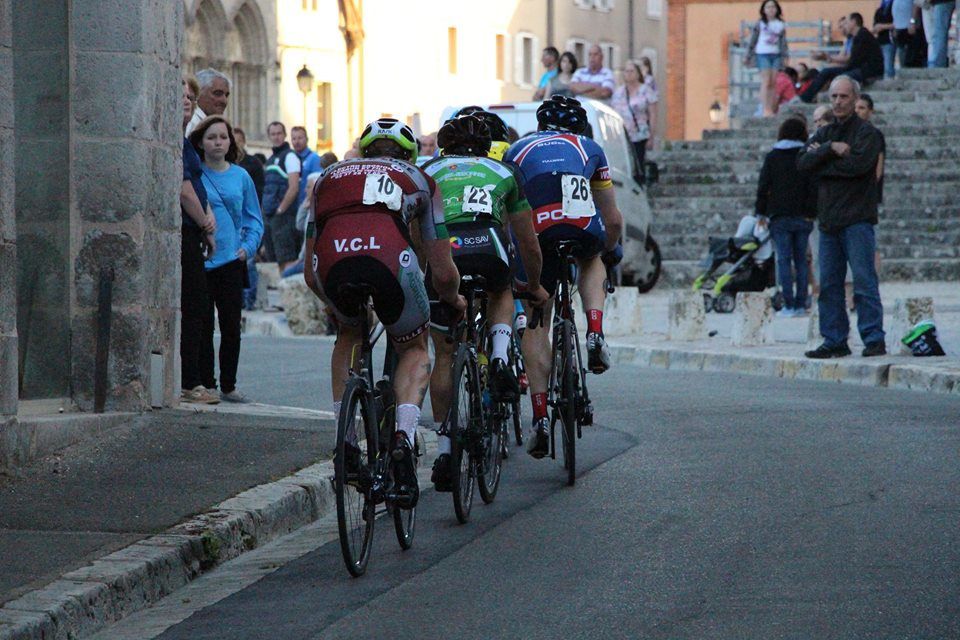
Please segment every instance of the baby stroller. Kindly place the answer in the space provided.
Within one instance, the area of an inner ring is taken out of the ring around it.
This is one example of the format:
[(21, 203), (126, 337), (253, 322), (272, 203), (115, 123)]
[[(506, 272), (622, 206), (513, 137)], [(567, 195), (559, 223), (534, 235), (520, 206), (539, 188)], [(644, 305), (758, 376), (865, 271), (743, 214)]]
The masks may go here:
[[(699, 265), (705, 270), (693, 282), (693, 291), (703, 291), (706, 312), (713, 310), (718, 313), (730, 313), (735, 309), (736, 293), (742, 291), (759, 292), (776, 286), (775, 262), (769, 228), (757, 228), (758, 218), (748, 215), (741, 218), (735, 237), (709, 237), (709, 249)], [(778, 290), (772, 297), (772, 306), (778, 311), (783, 308), (783, 296)], [(723, 265), (729, 265), (720, 275), (716, 275)]]

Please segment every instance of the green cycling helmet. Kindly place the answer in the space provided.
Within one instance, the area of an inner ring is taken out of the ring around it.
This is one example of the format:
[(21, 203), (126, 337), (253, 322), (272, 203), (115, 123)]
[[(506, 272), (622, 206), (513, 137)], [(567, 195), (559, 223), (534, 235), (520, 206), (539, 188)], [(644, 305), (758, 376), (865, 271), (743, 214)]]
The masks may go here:
[(390, 140), (407, 152), (407, 160), (414, 163), (418, 155), (419, 145), (411, 128), (399, 120), (392, 118), (380, 118), (367, 125), (360, 138), (359, 147), (362, 156), (366, 156), (366, 150), (374, 141), (382, 139)]

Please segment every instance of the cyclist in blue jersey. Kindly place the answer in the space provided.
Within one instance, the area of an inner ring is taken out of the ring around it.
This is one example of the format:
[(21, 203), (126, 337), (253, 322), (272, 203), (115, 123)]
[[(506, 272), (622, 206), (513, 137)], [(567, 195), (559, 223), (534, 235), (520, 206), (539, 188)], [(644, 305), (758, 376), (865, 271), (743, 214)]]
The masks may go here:
[[(533, 213), (534, 225), (543, 253), (541, 283), (550, 295), (554, 295), (561, 265), (554, 247), (558, 241), (574, 240), (579, 244), (575, 254), (579, 268), (579, 291), (588, 322), (586, 337), (589, 369), (596, 374), (604, 373), (610, 366), (610, 354), (603, 335), (602, 320), (605, 297), (605, 265), (616, 265), (622, 258), (622, 249), (619, 244), (623, 221), (616, 203), (607, 161), (601, 147), (583, 134), (588, 124), (586, 113), (578, 101), (571, 98), (556, 97), (544, 102), (537, 111), (538, 131), (514, 143), (503, 158), (518, 168), (522, 184)], [(523, 351), (530, 383), (533, 422), (526, 449), (534, 458), (541, 458), (549, 452), (549, 445), (546, 397), (551, 355), (548, 329), (553, 301), (546, 303), (543, 323), (535, 330), (527, 329), (523, 338)], [(521, 282), (526, 279), (521, 272), (517, 277)]]

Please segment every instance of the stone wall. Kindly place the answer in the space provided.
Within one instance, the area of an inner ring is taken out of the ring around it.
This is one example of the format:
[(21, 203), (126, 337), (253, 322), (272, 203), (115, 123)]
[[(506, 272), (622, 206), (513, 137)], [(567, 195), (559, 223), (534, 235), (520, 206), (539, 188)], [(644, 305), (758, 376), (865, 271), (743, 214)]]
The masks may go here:
[(17, 410), (18, 389), (17, 384), (17, 332), (16, 229), (14, 201), (15, 187), (14, 169), (15, 165), (13, 81), (13, 62), (11, 6), (10, 0), (0, 0), (0, 431), (5, 431)]
[(151, 353), (160, 353), (164, 359), (164, 405), (171, 404), (179, 388), (177, 360), (178, 340), (180, 217), (178, 202), (180, 179), (181, 109), (180, 66), (182, 3), (165, 0), (72, 0), (73, 52), (71, 145), (73, 156), (72, 238), (74, 242), (71, 379), (74, 400), (83, 410), (92, 407), (98, 281), (102, 267), (113, 267), (115, 274), (107, 408), (121, 410), (149, 408), (149, 381)]

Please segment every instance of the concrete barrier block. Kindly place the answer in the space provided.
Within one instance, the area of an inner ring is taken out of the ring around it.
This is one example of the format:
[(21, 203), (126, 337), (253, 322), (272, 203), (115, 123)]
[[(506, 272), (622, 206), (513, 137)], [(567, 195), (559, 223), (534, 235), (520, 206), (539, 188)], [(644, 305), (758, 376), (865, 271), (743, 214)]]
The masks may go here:
[(624, 336), (641, 334), (642, 326), (641, 308), (638, 291), (633, 287), (618, 288), (613, 294), (606, 296), (603, 320), (605, 335), (616, 336)]
[(294, 276), (280, 280), (278, 288), (287, 323), (294, 335), (325, 335), (327, 317), (321, 302), (307, 286), (302, 277)]
[(694, 291), (679, 291), (671, 294), (668, 310), (668, 335), (670, 340), (679, 341), (693, 341), (705, 339), (707, 335), (705, 323), (705, 311), (702, 294)]
[(920, 320), (934, 320), (934, 305), (932, 297), (915, 297), (913, 298), (899, 298), (895, 300), (893, 318), (888, 343), (892, 345), (891, 352), (902, 354), (912, 354), (909, 348), (900, 341)]
[(266, 288), (276, 289), (281, 279), (278, 263), (256, 263), (259, 279), (259, 286)]
[(769, 296), (762, 292), (739, 292), (737, 296), (737, 301), (733, 316), (733, 324), (731, 332), (731, 345), (736, 346), (756, 346), (774, 343), (772, 302)]

